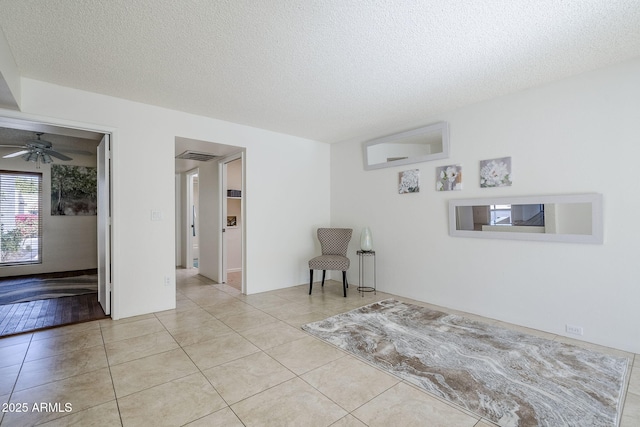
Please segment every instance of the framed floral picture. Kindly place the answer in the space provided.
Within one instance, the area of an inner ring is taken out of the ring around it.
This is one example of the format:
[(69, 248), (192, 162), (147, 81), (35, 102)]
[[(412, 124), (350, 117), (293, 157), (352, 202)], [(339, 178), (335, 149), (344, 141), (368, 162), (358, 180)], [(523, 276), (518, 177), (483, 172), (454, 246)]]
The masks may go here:
[(399, 173), (399, 194), (412, 193), (419, 192), (419, 181), (420, 173), (419, 169), (415, 169), (404, 171)]
[(501, 158), (480, 161), (480, 184), (481, 188), (512, 186), (511, 157), (505, 157)]
[(447, 191), (462, 190), (462, 169), (461, 165), (450, 165), (436, 168), (436, 191)]

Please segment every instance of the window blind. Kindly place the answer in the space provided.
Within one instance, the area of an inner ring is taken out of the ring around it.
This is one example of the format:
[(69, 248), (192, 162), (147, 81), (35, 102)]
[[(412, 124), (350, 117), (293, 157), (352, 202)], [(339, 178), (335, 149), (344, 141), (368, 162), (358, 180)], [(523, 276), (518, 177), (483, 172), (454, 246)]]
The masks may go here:
[(0, 171), (0, 232), (1, 236), (0, 243), (0, 266), (41, 263), (42, 233), (42, 173)]

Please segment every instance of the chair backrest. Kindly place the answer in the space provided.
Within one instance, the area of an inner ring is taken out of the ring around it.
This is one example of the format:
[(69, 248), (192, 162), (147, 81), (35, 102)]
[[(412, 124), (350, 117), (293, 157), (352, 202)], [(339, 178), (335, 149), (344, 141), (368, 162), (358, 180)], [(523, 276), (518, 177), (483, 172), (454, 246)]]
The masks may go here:
[(317, 231), (317, 235), (321, 245), (323, 255), (337, 255), (346, 256), (348, 247), (352, 234), (352, 229), (346, 228), (319, 228)]

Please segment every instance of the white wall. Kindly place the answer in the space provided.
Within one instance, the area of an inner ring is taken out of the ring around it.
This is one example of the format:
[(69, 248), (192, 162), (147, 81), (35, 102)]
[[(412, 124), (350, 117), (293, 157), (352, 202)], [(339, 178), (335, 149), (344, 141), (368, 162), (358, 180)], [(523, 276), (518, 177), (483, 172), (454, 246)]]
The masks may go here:
[[(640, 264), (637, 260), (640, 234), (640, 192), (636, 183), (640, 149), (640, 59), (460, 109), (424, 120), (426, 124), (442, 120), (449, 121), (451, 133), (451, 154), (449, 159), (381, 170), (363, 171), (360, 140), (333, 145), (331, 151), (331, 218), (333, 226), (351, 226), (358, 231), (365, 225), (371, 226), (378, 265), (378, 288), (384, 291), (563, 335), (567, 324), (583, 326), (584, 340), (640, 353), (640, 285)], [(447, 201), (454, 198), (585, 193), (603, 193), (605, 244), (599, 245), (477, 239), (450, 237), (447, 232)], [(513, 187), (480, 189), (478, 176), (480, 160), (512, 156)], [(463, 168), (464, 191), (435, 192), (435, 167), (460, 163)], [(418, 167), (422, 173), (420, 193), (398, 195), (398, 172)], [(350, 251), (354, 265), (358, 238), (353, 238)], [(349, 274), (351, 282), (357, 280), (357, 271), (352, 269)]]
[[(329, 223), (329, 148), (326, 144), (249, 127), (58, 86), (22, 78), (22, 115), (32, 118), (51, 117), (54, 122), (81, 124), (113, 131), (113, 221), (114, 299), (113, 318), (119, 318), (173, 308), (175, 304), (175, 286), (164, 286), (164, 276), (175, 277), (175, 231), (174, 227), (175, 203), (174, 149), (176, 136), (242, 147), (246, 147), (247, 233), (247, 293), (255, 293), (300, 284), (306, 280), (306, 262), (315, 252), (312, 228)], [(151, 210), (163, 212), (163, 221), (151, 221)]]
[[(34, 162), (26, 162), (19, 157), (8, 159), (0, 159), (0, 169), (4, 170), (37, 172), (42, 173), (42, 225), (43, 229), (42, 264), (7, 266), (0, 269), (0, 277), (48, 273), (92, 269), (97, 268), (97, 216), (51, 216), (51, 164), (42, 164), (39, 170)], [(61, 162), (59, 164), (81, 166), (96, 167), (96, 157), (76, 155), (73, 161)]]

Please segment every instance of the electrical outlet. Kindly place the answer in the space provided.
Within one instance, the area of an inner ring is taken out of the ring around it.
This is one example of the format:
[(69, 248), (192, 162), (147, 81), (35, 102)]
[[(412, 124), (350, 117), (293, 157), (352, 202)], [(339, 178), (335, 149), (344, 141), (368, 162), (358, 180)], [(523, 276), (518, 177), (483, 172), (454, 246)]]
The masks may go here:
[(582, 327), (580, 326), (571, 325), (567, 324), (566, 327), (566, 332), (570, 334), (578, 335), (582, 336), (584, 332)]
[(171, 280), (170, 276), (165, 276), (164, 279), (164, 285), (166, 286), (170, 286), (171, 284)]

